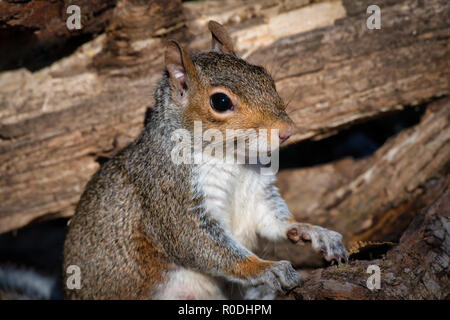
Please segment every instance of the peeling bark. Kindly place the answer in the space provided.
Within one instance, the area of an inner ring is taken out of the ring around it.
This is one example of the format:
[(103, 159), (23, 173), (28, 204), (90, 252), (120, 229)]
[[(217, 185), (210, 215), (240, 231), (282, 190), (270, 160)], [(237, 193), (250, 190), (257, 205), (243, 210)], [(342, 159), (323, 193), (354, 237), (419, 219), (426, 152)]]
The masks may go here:
[[(89, 40), (94, 36), (104, 31), (117, 0), (87, 0), (65, 1), (37, 0), (21, 1), (6, 0), (0, 2), (0, 45), (4, 50), (0, 54), (0, 70), (9, 70), (24, 66), (31, 70), (37, 70), (48, 65), (74, 50), (81, 44)], [(81, 9), (81, 20), (82, 30), (70, 30), (65, 26), (69, 15), (66, 10), (69, 5), (78, 5)]]
[[(435, 202), (416, 217), (401, 237), (399, 244), (380, 258), (372, 260), (354, 260), (347, 264), (315, 270), (301, 287), (296, 288), (287, 295), (279, 298), (302, 299), (430, 299), (449, 299), (450, 289), (449, 272), (450, 268), (450, 188), (447, 180), (446, 187)], [(380, 266), (380, 289), (370, 290), (367, 285), (367, 280), (372, 273), (366, 273), (370, 265)]]

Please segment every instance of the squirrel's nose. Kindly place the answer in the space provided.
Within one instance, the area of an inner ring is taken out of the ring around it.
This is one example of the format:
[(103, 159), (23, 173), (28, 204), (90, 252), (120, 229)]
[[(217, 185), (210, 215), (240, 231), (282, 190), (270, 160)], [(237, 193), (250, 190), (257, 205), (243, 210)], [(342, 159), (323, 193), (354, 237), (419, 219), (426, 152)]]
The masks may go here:
[(280, 144), (287, 140), (292, 134), (292, 130), (291, 126), (287, 125), (279, 130), (279, 134)]

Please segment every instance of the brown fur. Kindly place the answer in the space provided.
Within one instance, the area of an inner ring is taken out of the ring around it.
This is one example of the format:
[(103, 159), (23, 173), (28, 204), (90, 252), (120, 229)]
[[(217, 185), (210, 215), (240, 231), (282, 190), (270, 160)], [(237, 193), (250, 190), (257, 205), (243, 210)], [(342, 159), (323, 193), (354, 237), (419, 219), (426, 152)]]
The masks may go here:
[(264, 261), (256, 257), (251, 256), (244, 260), (238, 263), (233, 270), (229, 270), (238, 278), (243, 279), (250, 277), (256, 277), (273, 264), (273, 262), (269, 261)]
[[(152, 298), (159, 287), (164, 285), (168, 271), (177, 266), (200, 271), (210, 275), (248, 280), (258, 277), (273, 263), (261, 260), (233, 241), (216, 220), (212, 219), (202, 207), (203, 198), (192, 189), (193, 170), (191, 165), (175, 165), (170, 158), (170, 151), (175, 146), (169, 135), (176, 129), (192, 129), (194, 120), (200, 120), (209, 128), (216, 128), (224, 132), (228, 128), (276, 128), (285, 129), (293, 124), (285, 112), (285, 106), (276, 91), (274, 81), (262, 67), (252, 65), (235, 56), (229, 40), (225, 39), (223, 27), (212, 24), (213, 44), (217, 50), (190, 56), (174, 41), (169, 43), (166, 58), (166, 71), (154, 95), (156, 102), (151, 119), (139, 137), (119, 154), (103, 165), (87, 185), (71, 221), (64, 248), (64, 271), (70, 265), (78, 265), (81, 270), (81, 290), (66, 290), (66, 297), (76, 299), (141, 299)], [(209, 105), (210, 92), (219, 88), (228, 92), (236, 104), (236, 110), (231, 115), (214, 114)], [(216, 52), (226, 48), (228, 53)]]

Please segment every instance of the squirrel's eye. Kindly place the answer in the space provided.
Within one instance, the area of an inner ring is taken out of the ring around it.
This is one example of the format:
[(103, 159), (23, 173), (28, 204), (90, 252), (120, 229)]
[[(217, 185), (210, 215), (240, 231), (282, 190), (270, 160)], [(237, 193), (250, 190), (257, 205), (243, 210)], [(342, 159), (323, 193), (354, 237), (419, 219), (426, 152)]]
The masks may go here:
[(218, 112), (225, 112), (231, 110), (233, 110), (233, 104), (231, 100), (226, 94), (222, 93), (216, 93), (210, 96), (210, 104), (213, 109)]

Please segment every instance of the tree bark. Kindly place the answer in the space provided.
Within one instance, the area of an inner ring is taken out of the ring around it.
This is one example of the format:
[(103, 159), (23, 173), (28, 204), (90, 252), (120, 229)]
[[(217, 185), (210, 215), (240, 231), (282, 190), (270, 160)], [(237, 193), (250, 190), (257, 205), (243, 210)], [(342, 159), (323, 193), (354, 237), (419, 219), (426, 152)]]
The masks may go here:
[(359, 241), (375, 240), (382, 241), (397, 241), (412, 219), (422, 207), (430, 204), (442, 190), (446, 178), (450, 171), (450, 99), (444, 99), (429, 105), (419, 124), (403, 131), (390, 139), (369, 158), (361, 160), (347, 159), (333, 163), (309, 168), (284, 170), (279, 173), (279, 184), (282, 195), (286, 200), (290, 209), (299, 221), (304, 221), (332, 228), (343, 234), (346, 242), (352, 245)]
[[(450, 259), (450, 190), (448, 180), (446, 186), (435, 202), (420, 214), (416, 216), (401, 238), (399, 244), (385, 254), (375, 253), (382, 256), (368, 260), (354, 260), (347, 264), (315, 270), (301, 287), (296, 288), (287, 295), (279, 298), (302, 299), (385, 299), (450, 299), (450, 287), (449, 275)], [(380, 288), (369, 289), (367, 282), (373, 271), (367, 272), (369, 265), (380, 267)], [(375, 251), (376, 246), (369, 250)]]
[[(104, 31), (107, 25), (117, 0), (87, 0), (65, 1), (37, 0), (21, 1), (7, 0), (0, 2), (0, 41), (1, 47), (8, 50), (2, 50), (0, 62), (0, 70), (11, 70), (24, 66), (31, 70), (36, 70), (48, 65), (72, 51), (83, 42)], [(81, 29), (68, 30), (66, 23), (71, 11), (67, 14), (67, 7), (74, 4), (81, 8)]]
[[(368, 30), (365, 26), (367, 16), (365, 11), (370, 1), (255, 1), (227, 1), (215, 3), (182, 3), (178, 1), (123, 1), (110, 9), (110, 2), (95, 2), (109, 14), (106, 32), (81, 46), (72, 54), (44, 68), (31, 72), (26, 69), (3, 72), (0, 76), (0, 232), (16, 229), (42, 217), (70, 216), (86, 183), (102, 162), (133, 140), (142, 128), (145, 112), (153, 103), (152, 93), (162, 71), (165, 38), (176, 38), (192, 51), (208, 49), (210, 39), (206, 26), (208, 19), (216, 19), (229, 29), (239, 54), (252, 62), (266, 66), (273, 74), (282, 97), (289, 103), (288, 110), (298, 129), (289, 142), (323, 138), (351, 125), (448, 95), (450, 74), (449, 23), (450, 4), (444, 0), (416, 1), (382, 1), (382, 30)], [(441, 179), (448, 168), (448, 102), (437, 111), (430, 110), (418, 127), (409, 132), (415, 138), (409, 140), (406, 133), (395, 138), (364, 165), (357, 164), (360, 174), (347, 176), (348, 186), (337, 181), (330, 194), (318, 193), (301, 210), (293, 209), (301, 217), (312, 211), (322, 220), (330, 214), (332, 223), (350, 240), (383, 237), (385, 218), (409, 212), (411, 207), (424, 204), (420, 195), (424, 183)], [(423, 153), (413, 161), (414, 149), (423, 146)], [(363, 204), (367, 206), (356, 220), (357, 208)], [(26, 19), (22, 17), (18, 24), (27, 25)], [(36, 47), (44, 45), (45, 41), (37, 40)], [(280, 172), (281, 183), (288, 181)], [(309, 175), (321, 169), (312, 167)], [(11, 19), (5, 30), (12, 28)], [(57, 28), (66, 22), (62, 18)], [(382, 194), (386, 199), (376, 200)]]

